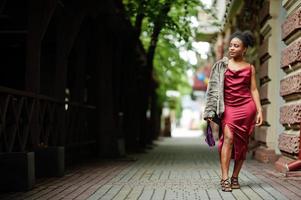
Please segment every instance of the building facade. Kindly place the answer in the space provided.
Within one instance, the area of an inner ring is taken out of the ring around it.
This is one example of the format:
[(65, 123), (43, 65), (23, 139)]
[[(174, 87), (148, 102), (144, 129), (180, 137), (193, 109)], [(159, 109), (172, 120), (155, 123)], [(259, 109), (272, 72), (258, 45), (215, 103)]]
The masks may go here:
[(0, 39), (1, 43), (0, 52), (0, 160), (0, 190), (27, 190), (33, 188), (36, 178), (48, 176), (63, 176), (65, 167), (90, 157), (99, 158), (124, 156), (126, 152), (141, 151), (155, 138), (148, 126), (142, 96), (145, 96), (147, 74), (144, 50), (137, 34), (125, 14), (122, 2), (118, 0), (114, 1), (46, 0), (21, 0), (0, 1)]
[(226, 56), (227, 50), (225, 47), (229, 42), (229, 36), (236, 30), (251, 30), (254, 34), (256, 38), (256, 46), (248, 51), (247, 56), (247, 60), (256, 66), (256, 74), (258, 87), (260, 94), (264, 120), (263, 125), (256, 128), (253, 137), (249, 143), (257, 147), (253, 151), (254, 158), (266, 163), (275, 163), (275, 168), (280, 171), (288, 173), (287, 164), (299, 159), (300, 141), (301, 105), (301, 25), (301, 0), (262, 0), (250, 1), (228, 0), (226, 3), (226, 12), (223, 20), (224, 22), (221, 32), (217, 34), (217, 38), (215, 42), (215, 51), (216, 59)]

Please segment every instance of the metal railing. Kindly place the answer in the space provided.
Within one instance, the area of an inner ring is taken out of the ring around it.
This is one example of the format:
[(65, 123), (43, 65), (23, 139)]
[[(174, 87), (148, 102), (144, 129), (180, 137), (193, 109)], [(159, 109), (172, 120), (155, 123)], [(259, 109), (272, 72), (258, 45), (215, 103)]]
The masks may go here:
[(95, 138), (94, 122), (95, 118), (95, 106), (86, 105), (73, 102), (65, 102), (59, 101), (53, 98), (28, 92), (11, 89), (10, 88), (0, 87), (0, 153), (32, 151), (36, 148), (51, 146), (79, 146), (97, 142)]

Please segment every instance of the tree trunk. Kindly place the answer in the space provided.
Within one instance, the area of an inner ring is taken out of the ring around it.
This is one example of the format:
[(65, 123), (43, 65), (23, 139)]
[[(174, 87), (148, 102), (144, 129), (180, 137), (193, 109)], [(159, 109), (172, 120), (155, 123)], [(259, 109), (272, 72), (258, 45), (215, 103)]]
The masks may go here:
[[(146, 126), (144, 130), (148, 130), (148, 134), (145, 138), (154, 138), (156, 134), (155, 132), (156, 122), (156, 112), (157, 106), (156, 89), (155, 85), (156, 85), (153, 78), (153, 64), (155, 53), (156, 48), (160, 33), (165, 24), (164, 17), (170, 10), (171, 8), (171, 2), (167, 1), (162, 7), (162, 9), (155, 22), (153, 32), (151, 36), (151, 42), (149, 48), (147, 52), (147, 66), (146, 89), (144, 97), (144, 103), (145, 101), (144, 108), (145, 114), (149, 108), (149, 105), (151, 105), (150, 112), (150, 117), (149, 121), (150, 123), (144, 123)], [(144, 141), (144, 143), (150, 143), (150, 141)], [(144, 120), (148, 120), (147, 118)], [(148, 124), (148, 128), (147, 125)]]
[(142, 23), (145, 16), (144, 11), (145, 11), (146, 1), (147, 0), (141, 0), (140, 5), (139, 3), (138, 13), (136, 17), (135, 23), (135, 27), (136, 33), (138, 37), (138, 39), (141, 33), (142, 27)]

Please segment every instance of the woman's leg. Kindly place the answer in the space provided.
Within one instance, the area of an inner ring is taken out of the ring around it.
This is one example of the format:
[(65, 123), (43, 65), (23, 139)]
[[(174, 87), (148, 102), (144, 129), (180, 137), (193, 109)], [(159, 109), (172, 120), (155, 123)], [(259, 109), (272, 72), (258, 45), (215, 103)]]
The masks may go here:
[(244, 160), (236, 160), (234, 166), (232, 177), (233, 177), (237, 178), (239, 175), (239, 173), (243, 164)]
[(231, 188), (234, 189), (239, 189), (240, 187), (239, 181), (238, 180), (238, 176), (244, 161), (245, 160), (236, 160), (235, 162), (233, 171), (231, 179)]
[(224, 180), (230, 177), (228, 175), (229, 171), (229, 168), (232, 151), (233, 143), (233, 135), (230, 130), (228, 126), (226, 125), (225, 124), (224, 131), (223, 140), (223, 145), (221, 151), (221, 160), (220, 158), (221, 163), (222, 179)]

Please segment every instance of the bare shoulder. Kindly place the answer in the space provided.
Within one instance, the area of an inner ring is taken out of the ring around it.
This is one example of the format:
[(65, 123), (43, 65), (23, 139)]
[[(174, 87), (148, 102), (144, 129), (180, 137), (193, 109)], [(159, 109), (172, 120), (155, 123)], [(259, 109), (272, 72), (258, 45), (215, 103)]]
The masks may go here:
[(252, 71), (252, 74), (255, 74), (255, 69), (254, 65), (253, 65), (249, 63), (250, 66)]

